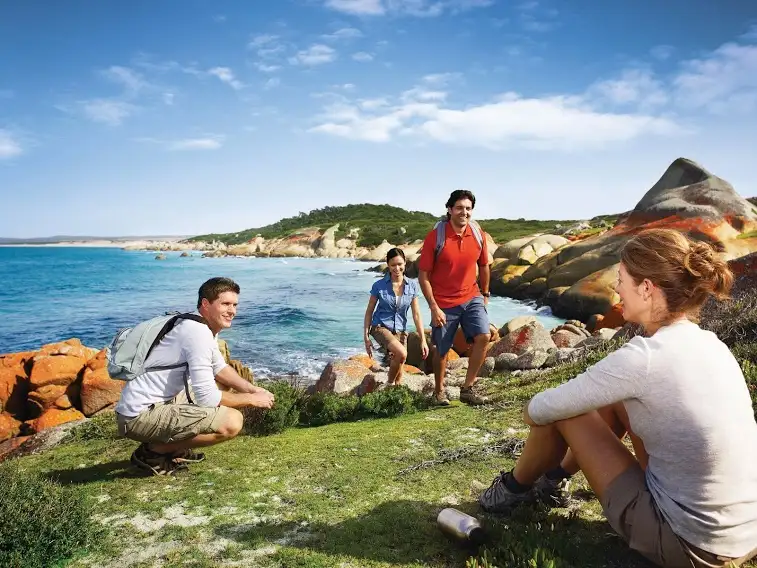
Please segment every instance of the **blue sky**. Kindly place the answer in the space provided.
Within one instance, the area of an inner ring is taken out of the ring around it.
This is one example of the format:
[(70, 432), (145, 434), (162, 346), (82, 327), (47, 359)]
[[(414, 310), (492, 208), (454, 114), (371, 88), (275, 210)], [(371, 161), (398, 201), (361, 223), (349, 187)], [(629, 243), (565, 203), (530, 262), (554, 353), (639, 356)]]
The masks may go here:
[(757, 4), (751, 1), (682, 0), (621, 2), (534, 0), (346, 0), (162, 1), (28, 0), (0, 3), (0, 189), (3, 203), (0, 236), (193, 234), (242, 230), (325, 205), (370, 202), (441, 213), (449, 191), (464, 186), (477, 193), (476, 217), (582, 218), (631, 209), (675, 157), (687, 156), (729, 181), (744, 196), (757, 195)]

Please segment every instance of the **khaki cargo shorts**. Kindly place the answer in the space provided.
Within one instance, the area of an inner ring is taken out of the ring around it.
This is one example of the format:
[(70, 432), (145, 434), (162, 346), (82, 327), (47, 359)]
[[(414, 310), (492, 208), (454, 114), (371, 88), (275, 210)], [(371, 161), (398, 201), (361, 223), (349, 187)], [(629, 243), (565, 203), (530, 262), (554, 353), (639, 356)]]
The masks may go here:
[(167, 443), (176, 442), (192, 438), (200, 434), (217, 433), (225, 420), (229, 408), (223, 407), (202, 407), (192, 404), (183, 404), (170, 401), (166, 403), (157, 403), (133, 418), (129, 419), (116, 413), (119, 435), (138, 441), (148, 443)]
[(394, 340), (399, 341), (406, 349), (408, 336), (407, 332), (394, 332), (394, 333), (387, 328), (379, 325), (375, 325), (370, 328), (370, 334), (377, 342), (384, 356), (384, 364), (388, 365), (390, 361), (388, 346)]
[(652, 495), (647, 488), (644, 471), (639, 466), (632, 466), (614, 480), (607, 489), (601, 502), (606, 518), (615, 531), (628, 543), (630, 547), (660, 566), (667, 568), (718, 568), (730, 566), (731, 561), (738, 567), (757, 554), (757, 549), (738, 559), (720, 556), (697, 548), (676, 535), (658, 508)]

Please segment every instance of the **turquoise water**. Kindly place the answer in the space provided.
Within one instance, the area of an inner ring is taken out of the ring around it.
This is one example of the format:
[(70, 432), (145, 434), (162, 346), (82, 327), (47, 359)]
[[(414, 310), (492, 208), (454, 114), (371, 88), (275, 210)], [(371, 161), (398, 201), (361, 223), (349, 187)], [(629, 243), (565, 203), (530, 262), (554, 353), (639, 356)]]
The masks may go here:
[[(220, 335), (229, 342), (233, 356), (248, 365), (260, 376), (293, 373), (316, 378), (330, 359), (362, 352), (362, 322), (370, 288), (377, 275), (364, 270), (373, 264), (339, 259), (200, 258), (199, 252), (181, 259), (180, 253), (166, 253), (166, 261), (155, 260), (155, 253), (108, 248), (64, 247), (0, 247), (0, 353), (35, 349), (46, 343), (77, 337), (89, 346), (100, 348), (108, 344), (118, 329), (171, 310), (191, 311), (196, 307), (197, 288), (207, 279), (214, 276), (229, 276), (241, 285), (240, 306), (232, 327)], [(547, 307), (537, 311), (531, 306), (504, 298), (491, 298), (489, 310), (491, 319), (498, 327), (517, 315), (534, 314), (549, 328), (561, 321), (551, 316)], [(425, 325), (430, 321), (425, 299), (421, 301)]]

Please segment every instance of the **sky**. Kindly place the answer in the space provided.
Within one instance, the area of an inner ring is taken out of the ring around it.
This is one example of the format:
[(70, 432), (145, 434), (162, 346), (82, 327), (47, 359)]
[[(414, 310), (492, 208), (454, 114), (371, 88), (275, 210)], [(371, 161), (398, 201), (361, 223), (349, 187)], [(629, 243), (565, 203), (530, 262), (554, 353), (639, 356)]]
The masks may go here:
[(751, 0), (682, 0), (619, 2), (536, 0), (161, 0), (69, 0), (65, 2), (8, 0), (0, 3), (0, 231), (1, 237), (181, 235), (239, 231), (332, 204), (383, 203), (441, 215), (450, 191), (465, 187), (476, 194), (476, 218), (582, 219), (631, 209), (677, 157), (690, 158), (731, 183), (743, 197), (757, 195), (757, 3)]

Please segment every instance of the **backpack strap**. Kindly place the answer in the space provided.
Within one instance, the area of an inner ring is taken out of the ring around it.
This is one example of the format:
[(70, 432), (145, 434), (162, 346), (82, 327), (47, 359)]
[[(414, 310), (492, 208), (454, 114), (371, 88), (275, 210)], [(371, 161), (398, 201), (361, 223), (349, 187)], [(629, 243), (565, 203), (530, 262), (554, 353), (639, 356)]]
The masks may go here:
[[(208, 325), (208, 322), (201, 316), (191, 313), (178, 313), (166, 322), (161, 330), (153, 341), (145, 356), (144, 361), (146, 361), (153, 350), (175, 326), (179, 320), (186, 319), (192, 320), (203, 324)], [(183, 367), (188, 367), (187, 363), (181, 363), (176, 365), (158, 366), (150, 367), (144, 370), (154, 371), (167, 370)], [(184, 374), (184, 378), (185, 392), (189, 403), (194, 404), (190, 394), (188, 379), (188, 369)]]
[(480, 226), (474, 220), (469, 220), (469, 225), (473, 234), (477, 241), (480, 247), (483, 249), (483, 232)]
[(434, 251), (434, 260), (435, 262), (445, 245), (446, 237), (446, 228), (447, 220), (444, 218), (438, 221), (433, 229), (436, 231), (436, 243)]
[[(436, 245), (434, 251), (434, 260), (435, 262), (444, 247), (446, 240), (446, 225), (448, 221), (445, 217), (437, 222), (434, 228), (436, 232)], [(480, 248), (483, 249), (483, 232), (480, 226), (474, 220), (469, 220), (468, 224), (474, 237), (478, 243)]]

